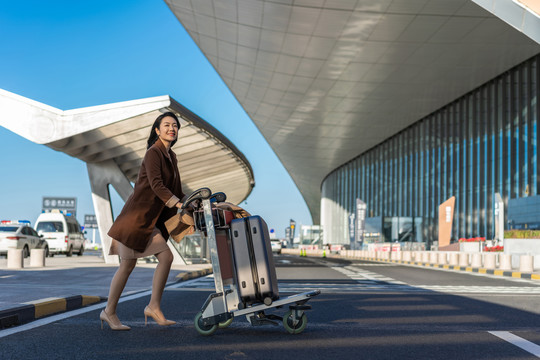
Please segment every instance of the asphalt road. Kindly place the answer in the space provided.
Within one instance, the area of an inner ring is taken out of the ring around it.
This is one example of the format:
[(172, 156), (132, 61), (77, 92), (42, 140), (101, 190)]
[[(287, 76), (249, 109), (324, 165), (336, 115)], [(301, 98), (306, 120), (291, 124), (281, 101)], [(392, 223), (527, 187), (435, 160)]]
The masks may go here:
[[(49, 319), (56, 321), (7, 336), (0, 335), (0, 359), (289, 359), (538, 359), (540, 353), (540, 283), (528, 280), (500, 278), (424, 268), (362, 261), (328, 260), (280, 256), (276, 259), (281, 296), (321, 288), (322, 294), (310, 301), (313, 309), (308, 312), (308, 326), (302, 334), (289, 335), (282, 326), (253, 327), (242, 317), (235, 319), (229, 327), (207, 337), (198, 334), (193, 325), (193, 318), (211, 292), (213, 284), (211, 276), (170, 286), (165, 292), (162, 307), (167, 317), (179, 321), (176, 325), (165, 328), (152, 323), (145, 327), (143, 310), (149, 299), (148, 292), (126, 298), (119, 306), (119, 318), (133, 329), (127, 332), (112, 332), (107, 327), (102, 331), (98, 317), (102, 304), (75, 315), (68, 313)], [(283, 309), (275, 314), (282, 315)]]

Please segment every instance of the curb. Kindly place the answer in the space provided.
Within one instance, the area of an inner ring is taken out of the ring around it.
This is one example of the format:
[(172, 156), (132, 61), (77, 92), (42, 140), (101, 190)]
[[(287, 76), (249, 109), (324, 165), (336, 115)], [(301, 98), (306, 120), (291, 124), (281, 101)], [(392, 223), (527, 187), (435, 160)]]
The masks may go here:
[(212, 274), (213, 272), (212, 268), (207, 268), (199, 270), (198, 270), (181, 273), (176, 276), (176, 279), (178, 279), (178, 281), (184, 281), (196, 278), (205, 276), (209, 274)]
[(409, 265), (437, 268), (449, 270), (470, 272), (475, 273), (509, 277), (526, 279), (533, 280), (540, 280), (540, 274), (532, 273), (525, 273), (513, 271), (508, 271), (492, 269), (481, 268), (465, 267), (450, 265), (445, 265), (408, 261), (394, 260), (382, 261), (378, 259), (370, 258), (359, 258), (363, 260), (396, 263), (400, 264)]
[(63, 298), (47, 298), (21, 304), (18, 306), (4, 310), (0, 310), (0, 329), (16, 325), (19, 325), (33, 321), (46, 316), (58, 313), (77, 309), (88, 305), (98, 303), (107, 299), (97, 296), (77, 295)]
[[(77, 309), (88, 305), (106, 301), (106, 297), (83, 295), (78, 295), (62, 298), (47, 298), (21, 304), (11, 308), (0, 311), (0, 329), (23, 324), (39, 319), (46, 316)], [(184, 272), (177, 275), (176, 278), (179, 282), (201, 277), (213, 273), (211, 267), (206, 269)]]
[[(344, 257), (332, 255), (327, 255), (326, 258), (334, 258), (346, 260), (360, 260), (387, 263), (394, 263), (406, 265), (421, 266), (426, 267), (437, 268), (456, 271), (463, 271), (467, 272), (500, 276), (533, 280), (540, 280), (540, 274), (536, 273), (525, 273), (514, 271), (509, 271), (481, 268), (465, 267), (450, 265), (444, 265), (410, 261), (394, 260), (383, 260), (376, 258), (357, 257), (353, 258), (349, 257)], [(319, 256), (303, 255), (307, 257), (320, 258), (325, 258)]]

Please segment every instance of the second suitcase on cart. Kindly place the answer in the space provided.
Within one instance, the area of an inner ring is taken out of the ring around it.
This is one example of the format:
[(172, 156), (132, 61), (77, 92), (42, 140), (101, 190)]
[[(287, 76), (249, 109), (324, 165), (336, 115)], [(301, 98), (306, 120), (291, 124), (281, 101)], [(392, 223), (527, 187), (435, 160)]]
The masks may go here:
[(243, 302), (249, 304), (260, 301), (268, 305), (279, 298), (279, 294), (275, 266), (271, 246), (268, 228), (264, 220), (259, 216), (251, 216), (245, 218), (235, 219), (231, 221), (230, 226), (233, 254), (239, 295)]

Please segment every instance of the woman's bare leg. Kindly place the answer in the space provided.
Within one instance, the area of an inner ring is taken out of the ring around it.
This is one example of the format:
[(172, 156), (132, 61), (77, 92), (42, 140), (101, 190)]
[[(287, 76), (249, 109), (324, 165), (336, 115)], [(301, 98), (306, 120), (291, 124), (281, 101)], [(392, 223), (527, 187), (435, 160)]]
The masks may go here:
[(131, 273), (135, 267), (138, 259), (125, 259), (120, 261), (120, 265), (111, 282), (109, 294), (105, 311), (109, 316), (116, 314), (116, 310), (119, 299), (124, 289), (128, 279)]
[(150, 301), (148, 305), (158, 316), (163, 317), (160, 305), (164, 288), (166, 284), (170, 270), (173, 260), (173, 254), (169, 249), (164, 251), (157, 254), (156, 256), (159, 262), (155, 270), (153, 279), (152, 288), (152, 293)]

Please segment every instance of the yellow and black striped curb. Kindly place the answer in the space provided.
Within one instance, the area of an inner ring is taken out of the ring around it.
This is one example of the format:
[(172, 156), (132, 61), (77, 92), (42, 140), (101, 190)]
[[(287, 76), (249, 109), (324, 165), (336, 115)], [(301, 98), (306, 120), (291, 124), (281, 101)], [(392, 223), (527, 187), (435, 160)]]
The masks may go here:
[(14, 325), (18, 325), (30, 322), (46, 316), (62, 312), (73, 310), (92, 304), (106, 300), (107, 299), (97, 296), (78, 295), (64, 298), (47, 298), (21, 304), (10, 309), (0, 310), (0, 329)]
[(184, 281), (201, 277), (205, 276), (209, 274), (214, 273), (213, 272), (212, 268), (206, 268), (204, 269), (186, 272), (181, 273), (176, 276), (177, 281)]
[(478, 268), (449, 265), (434, 264), (430, 263), (409, 261), (393, 260), (382, 260), (374, 258), (358, 258), (361, 260), (384, 262), (399, 263), (397, 264), (411, 265), (429, 267), (442, 269), (459, 271), (463, 271), (482, 274), (486, 274), (509, 277), (527, 279), (540, 280), (540, 274), (530, 273), (525, 273), (513, 271), (507, 271), (494, 269)]

